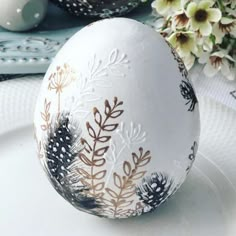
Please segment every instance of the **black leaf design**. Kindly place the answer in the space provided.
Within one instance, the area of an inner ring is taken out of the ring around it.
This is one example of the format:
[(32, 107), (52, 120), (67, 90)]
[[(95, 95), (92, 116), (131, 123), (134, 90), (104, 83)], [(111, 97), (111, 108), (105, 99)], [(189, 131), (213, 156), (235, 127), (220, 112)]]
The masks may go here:
[(189, 81), (185, 81), (183, 79), (180, 85), (180, 87), (181, 93), (184, 99), (187, 100), (186, 105), (190, 104), (188, 111), (190, 111), (190, 112), (194, 111), (195, 107), (198, 102), (198, 101), (193, 88)]
[(146, 207), (148, 207), (148, 211), (152, 211), (156, 208), (168, 198), (171, 194), (170, 190), (172, 186), (173, 182), (173, 180), (169, 178), (166, 174), (162, 173), (156, 173), (156, 172), (151, 174), (151, 176), (143, 178), (142, 183), (137, 187), (136, 188), (136, 193), (139, 197), (139, 198)]

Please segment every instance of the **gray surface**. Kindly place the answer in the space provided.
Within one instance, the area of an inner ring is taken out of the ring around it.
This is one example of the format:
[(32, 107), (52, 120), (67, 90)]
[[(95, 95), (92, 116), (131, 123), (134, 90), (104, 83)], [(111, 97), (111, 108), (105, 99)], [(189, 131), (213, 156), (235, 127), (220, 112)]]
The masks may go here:
[[(45, 73), (51, 61), (58, 51), (71, 36), (82, 28), (96, 19), (92, 19), (75, 17), (69, 15), (53, 5), (50, 5), (46, 19), (43, 22), (36, 30), (30, 32), (20, 33), (13, 33), (0, 28), (0, 74)], [(146, 21), (151, 14), (151, 8), (149, 3), (146, 7), (139, 7), (126, 16), (143, 22)]]

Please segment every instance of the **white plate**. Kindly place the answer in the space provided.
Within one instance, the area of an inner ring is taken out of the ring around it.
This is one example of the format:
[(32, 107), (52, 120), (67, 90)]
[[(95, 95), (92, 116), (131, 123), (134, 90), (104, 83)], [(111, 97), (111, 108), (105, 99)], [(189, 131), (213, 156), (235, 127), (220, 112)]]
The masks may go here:
[[(26, 120), (9, 131), (0, 132), (0, 184), (1, 188), (0, 203), (0, 235), (13, 236), (38, 236), (85, 235), (91, 236), (95, 235), (130, 236), (146, 235), (177, 236), (236, 236), (236, 231), (236, 134), (236, 112), (208, 98), (200, 97), (200, 103), (202, 130), (200, 148), (194, 167), (187, 180), (175, 196), (153, 213), (136, 218), (124, 220), (110, 220), (102, 219), (77, 211), (58, 195), (49, 183), (41, 167), (36, 155), (36, 148), (33, 138), (33, 129), (29, 121), (32, 114), (35, 99), (31, 93), (32, 98), (28, 94), (28, 100), (22, 95), (28, 102), (23, 114), (18, 113), (22, 122), (26, 116)], [(16, 115), (13, 119), (10, 113), (6, 113), (1, 116), (7, 121), (7, 116), (12, 118), (11, 123), (18, 119)], [(35, 82), (34, 89), (38, 88), (40, 82)], [(11, 104), (11, 110), (16, 109)]]

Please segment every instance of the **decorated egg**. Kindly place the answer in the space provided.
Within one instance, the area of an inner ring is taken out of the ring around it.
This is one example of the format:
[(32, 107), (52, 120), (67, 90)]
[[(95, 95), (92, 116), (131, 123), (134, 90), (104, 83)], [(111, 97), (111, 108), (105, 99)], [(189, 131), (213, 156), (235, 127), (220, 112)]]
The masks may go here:
[(79, 210), (102, 217), (113, 218), (123, 218), (140, 215), (154, 210), (172, 196), (184, 181), (191, 168), (197, 152), (199, 136), (199, 117), (198, 102), (184, 65), (178, 55), (162, 37), (152, 29), (134, 20), (123, 18), (114, 18), (99, 21), (84, 28), (72, 37), (62, 48), (49, 68), (44, 79), (35, 112), (35, 134), (38, 146), (39, 158), (54, 188), (68, 201)]
[(79, 16), (80, 15), (87, 16), (104, 18), (112, 16), (120, 16), (125, 14), (129, 12), (135, 8), (142, 2), (148, 1), (146, 0), (93, 0), (85, 0), (87, 1), (81, 0), (50, 0), (54, 3), (63, 9), (67, 11), (73, 15)]
[(46, 14), (47, 10), (48, 0), (1, 0), (0, 17), (0, 24), (2, 27), (12, 31), (25, 31), (33, 28), (38, 26), (38, 25), (44, 18)]

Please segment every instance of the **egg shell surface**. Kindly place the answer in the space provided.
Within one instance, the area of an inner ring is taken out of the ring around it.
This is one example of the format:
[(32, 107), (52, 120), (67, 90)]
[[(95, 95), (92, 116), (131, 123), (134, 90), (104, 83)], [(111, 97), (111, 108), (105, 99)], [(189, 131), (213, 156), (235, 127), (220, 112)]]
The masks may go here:
[(39, 157), (50, 180), (57, 191), (68, 201), (78, 209), (101, 217), (114, 218), (125, 218), (151, 212), (173, 195), (185, 180), (195, 159), (198, 146), (200, 127), (198, 102), (183, 62), (172, 48), (159, 34), (149, 27), (134, 20), (123, 18), (115, 18), (98, 21), (84, 28), (73, 36), (60, 51), (46, 73), (39, 96), (35, 112), (35, 134), (38, 146)]

